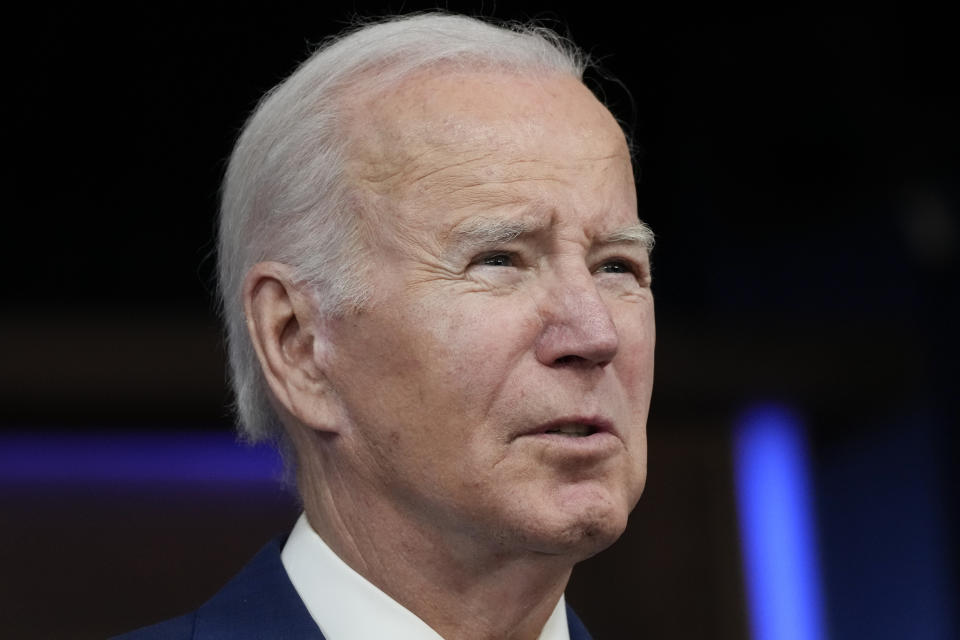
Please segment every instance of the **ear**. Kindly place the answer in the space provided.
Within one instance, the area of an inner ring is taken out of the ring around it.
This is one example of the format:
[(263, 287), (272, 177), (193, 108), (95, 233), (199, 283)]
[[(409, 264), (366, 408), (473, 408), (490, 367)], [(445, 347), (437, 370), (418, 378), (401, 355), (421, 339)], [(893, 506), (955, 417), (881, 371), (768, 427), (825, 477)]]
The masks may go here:
[(304, 285), (293, 280), (291, 267), (277, 262), (262, 262), (254, 265), (248, 272), (244, 283), (243, 296), (247, 327), (264, 375), (282, 418), (292, 417), (298, 422), (317, 431), (338, 432), (340, 423), (337, 397), (329, 385), (326, 371), (329, 342), (323, 330), (325, 325)]

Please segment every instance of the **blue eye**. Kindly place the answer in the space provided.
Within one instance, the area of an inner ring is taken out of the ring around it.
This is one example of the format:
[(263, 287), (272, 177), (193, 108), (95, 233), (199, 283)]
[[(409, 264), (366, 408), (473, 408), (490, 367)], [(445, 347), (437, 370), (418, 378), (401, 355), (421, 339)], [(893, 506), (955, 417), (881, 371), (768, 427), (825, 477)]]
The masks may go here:
[(633, 273), (633, 269), (631, 267), (626, 261), (618, 260), (612, 260), (601, 265), (598, 271), (606, 273)]
[(480, 262), (483, 265), (487, 266), (506, 267), (513, 266), (514, 262), (510, 255), (502, 253), (496, 253), (498, 254), (493, 254), (483, 257)]

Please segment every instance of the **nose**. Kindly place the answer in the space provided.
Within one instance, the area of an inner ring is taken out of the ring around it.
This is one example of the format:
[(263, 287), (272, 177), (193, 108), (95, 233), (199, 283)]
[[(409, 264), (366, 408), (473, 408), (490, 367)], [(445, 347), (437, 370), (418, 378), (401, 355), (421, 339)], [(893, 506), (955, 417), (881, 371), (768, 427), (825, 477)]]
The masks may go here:
[(541, 306), (542, 328), (535, 346), (536, 356), (541, 363), (554, 367), (602, 367), (612, 361), (619, 347), (619, 339), (616, 326), (608, 306), (598, 290), (592, 277), (587, 273), (581, 278), (559, 282), (545, 292), (545, 301)]

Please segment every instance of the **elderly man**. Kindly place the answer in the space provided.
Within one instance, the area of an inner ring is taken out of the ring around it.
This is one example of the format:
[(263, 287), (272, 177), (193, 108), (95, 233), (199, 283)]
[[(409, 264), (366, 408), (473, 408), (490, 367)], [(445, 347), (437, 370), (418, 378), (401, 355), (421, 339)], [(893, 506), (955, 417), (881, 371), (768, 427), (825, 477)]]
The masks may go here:
[(248, 437), (276, 439), (290, 456), (305, 511), (287, 540), (266, 547), (236, 579), (197, 612), (132, 634), (133, 638), (560, 639), (590, 637), (562, 597), (573, 566), (616, 541), (645, 485), (645, 428), (653, 377), (654, 313), (649, 262), (652, 234), (638, 219), (629, 148), (615, 119), (581, 82), (583, 57), (552, 34), (537, 29), (503, 28), (465, 17), (431, 14), (368, 25), (325, 46), (263, 100), (237, 142), (224, 184), (220, 240), (221, 283), (240, 418)]

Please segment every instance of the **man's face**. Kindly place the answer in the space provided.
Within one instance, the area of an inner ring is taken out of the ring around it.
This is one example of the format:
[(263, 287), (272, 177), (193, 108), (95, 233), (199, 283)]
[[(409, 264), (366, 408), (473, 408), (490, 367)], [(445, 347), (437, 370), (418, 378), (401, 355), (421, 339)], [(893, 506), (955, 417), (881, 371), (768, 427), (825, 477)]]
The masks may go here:
[(387, 97), (358, 101), (348, 172), (362, 193), (372, 273), (372, 301), (363, 312), (331, 322), (329, 376), (347, 418), (338, 443), (338, 464), (348, 469), (355, 487), (422, 528), (440, 532), (447, 541), (482, 546), (500, 553), (525, 551), (586, 557), (615, 541), (642, 491), (646, 472), (645, 427), (652, 385), (655, 332), (648, 252), (638, 236), (634, 182), (624, 137), (612, 117), (578, 81), (564, 77), (531, 78), (492, 72), (452, 72), (416, 76)]

